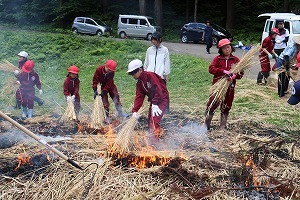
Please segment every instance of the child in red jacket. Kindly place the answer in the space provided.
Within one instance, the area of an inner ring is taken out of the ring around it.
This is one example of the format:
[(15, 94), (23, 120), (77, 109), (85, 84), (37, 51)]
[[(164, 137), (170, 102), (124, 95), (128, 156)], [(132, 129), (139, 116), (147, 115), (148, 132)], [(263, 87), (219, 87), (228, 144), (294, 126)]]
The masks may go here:
[(22, 97), (21, 98), (22, 112), (22, 119), (23, 119), (27, 118), (25, 117), (32, 118), (33, 114), (34, 100), (35, 94), (35, 90), (34, 86), (36, 86), (39, 90), (40, 94), (42, 94), (41, 83), (39, 77), (39, 76), (34, 70), (34, 61), (30, 60), (27, 60), (24, 64), (22, 68), (22, 72), (17, 75), (17, 78), (20, 83), (20, 87), (17, 91), (18, 96)]
[(74, 103), (74, 105), (76, 117), (78, 120), (78, 116), (80, 109), (80, 100), (79, 89), (80, 81), (78, 77), (78, 74), (79, 70), (77, 66), (73, 65), (68, 68), (68, 73), (64, 82), (63, 87), (63, 92), (67, 101), (68, 101), (72, 100)]

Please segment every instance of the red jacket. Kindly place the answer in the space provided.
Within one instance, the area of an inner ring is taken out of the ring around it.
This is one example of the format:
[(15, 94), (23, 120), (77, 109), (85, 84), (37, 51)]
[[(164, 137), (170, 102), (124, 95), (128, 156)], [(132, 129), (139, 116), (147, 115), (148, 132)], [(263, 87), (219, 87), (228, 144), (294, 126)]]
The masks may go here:
[(79, 96), (79, 87), (80, 81), (77, 77), (73, 79), (71, 77), (67, 76), (64, 82), (63, 87), (63, 91), (64, 95), (68, 96), (70, 95), (72, 95), (70, 96), (75, 95), (75, 98), (78, 98)]
[(143, 104), (145, 96), (148, 96), (148, 101), (152, 103), (150, 104), (158, 105), (163, 102), (165, 103), (169, 102), (169, 94), (165, 83), (161, 77), (155, 73), (143, 71), (138, 79), (138, 80), (136, 84), (136, 94), (134, 102), (134, 106), (132, 110), (132, 112), (136, 112), (140, 109)]
[(92, 87), (94, 90), (97, 89), (97, 85), (99, 82), (101, 86), (101, 90), (106, 92), (107, 93), (111, 87), (115, 86), (114, 81), (114, 72), (106, 73), (105, 70), (105, 66), (99, 66), (96, 70), (93, 77), (92, 83)]
[(34, 71), (29, 72), (31, 73), (21, 72), (17, 78), (19, 82), (20, 80), (20, 89), (24, 91), (34, 91), (34, 87), (36, 84), (36, 86), (40, 91), (41, 87), (41, 83), (39, 77), (39, 75)]
[[(229, 71), (232, 67), (234, 65), (239, 62), (239, 60), (236, 56), (230, 55), (229, 59), (227, 60), (224, 56), (220, 56), (220, 55), (214, 58), (209, 67), (209, 73), (213, 74), (214, 76), (212, 83), (213, 84), (215, 83), (226, 74), (223, 73), (224, 70), (228, 70)], [(236, 79), (241, 79), (243, 75), (243, 73), (240, 73), (236, 74)], [(237, 80), (233, 80), (233, 84), (235, 84)]]
[[(262, 48), (265, 48), (270, 54), (274, 48), (274, 40), (270, 37), (272, 36), (270, 36), (266, 37), (263, 41), (262, 46)], [(268, 57), (266, 53), (261, 49), (260, 51), (260, 55), (263, 56)]]

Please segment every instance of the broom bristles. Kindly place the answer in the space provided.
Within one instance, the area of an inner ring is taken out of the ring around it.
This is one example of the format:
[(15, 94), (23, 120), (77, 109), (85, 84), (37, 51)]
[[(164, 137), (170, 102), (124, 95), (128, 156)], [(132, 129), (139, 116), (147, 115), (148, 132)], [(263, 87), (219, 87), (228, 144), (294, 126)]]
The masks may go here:
[[(125, 124), (122, 128), (118, 134), (118, 135), (112, 148), (112, 151), (118, 151), (122, 154), (128, 152), (134, 148), (135, 146), (134, 139), (137, 135), (137, 133), (134, 129), (138, 122), (138, 119), (136, 118), (130, 117), (125, 123)], [(137, 113), (139, 115), (141, 115), (146, 109), (146, 107), (142, 107)]]
[(106, 119), (106, 115), (105, 110), (103, 104), (102, 97), (98, 96), (95, 99), (94, 104), (94, 108), (92, 112), (91, 119), (91, 128), (99, 129), (104, 126), (104, 122)]
[(64, 114), (63, 115), (60, 121), (63, 122), (74, 120), (78, 120), (77, 119), (75, 111), (74, 104), (72, 100), (68, 100), (67, 103), (67, 107)]
[[(215, 84), (210, 87), (210, 97), (208, 98), (214, 97), (212, 103), (208, 106), (209, 110), (214, 104), (214, 103), (221, 102), (225, 99), (225, 96), (229, 87), (231, 83), (231, 81), (227, 80), (227, 76), (224, 76), (218, 80)], [(251, 67), (253, 65), (257, 63), (257, 61), (252, 61), (252, 60), (256, 53), (260, 50), (261, 46), (258, 44), (256, 44), (244, 55), (236, 65), (229, 70), (230, 72), (234, 73), (238, 73), (243, 72), (247, 69)]]
[(2, 60), (0, 64), (0, 70), (3, 71), (10, 72), (14, 72), (16, 70), (20, 71), (21, 70), (17, 67), (13, 65), (13, 64), (6, 60)]

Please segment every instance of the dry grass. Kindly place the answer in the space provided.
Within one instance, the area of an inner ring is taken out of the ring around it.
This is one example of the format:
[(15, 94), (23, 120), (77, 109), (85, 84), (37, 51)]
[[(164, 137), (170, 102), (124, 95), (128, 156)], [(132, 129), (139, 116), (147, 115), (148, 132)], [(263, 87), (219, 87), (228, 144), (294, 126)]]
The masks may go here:
[(76, 117), (74, 106), (74, 102), (72, 100), (68, 100), (67, 103), (67, 107), (60, 121), (63, 123), (64, 122), (72, 121), (73, 120), (77, 120), (77, 115)]
[(94, 106), (92, 111), (91, 120), (91, 128), (99, 129), (104, 126), (104, 122), (106, 119), (106, 115), (101, 96), (97, 96), (95, 100), (94, 101)]
[(13, 64), (6, 60), (2, 60), (0, 64), (0, 69), (1, 71), (10, 72), (14, 72), (16, 70), (20, 71), (21, 70), (17, 67), (13, 65)]

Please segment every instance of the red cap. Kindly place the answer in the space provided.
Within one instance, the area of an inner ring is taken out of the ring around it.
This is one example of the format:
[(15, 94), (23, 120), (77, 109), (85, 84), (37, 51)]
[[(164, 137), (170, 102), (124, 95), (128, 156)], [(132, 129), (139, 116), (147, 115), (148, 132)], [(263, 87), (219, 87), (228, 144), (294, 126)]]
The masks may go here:
[(279, 30), (276, 28), (272, 28), (271, 31), (277, 34), (279, 34)]
[(116, 69), (117, 63), (113, 60), (107, 60), (105, 65), (108, 69), (112, 71), (116, 71)]
[(28, 73), (32, 71), (34, 67), (34, 61), (30, 60), (27, 60), (24, 64), (22, 68), (22, 71)]
[(229, 41), (226, 37), (225, 39), (221, 39), (218, 44), (219, 49), (220, 48), (231, 43), (230, 40)]
[(68, 72), (75, 74), (78, 74), (79, 70), (77, 66), (73, 65), (68, 68)]
[(300, 68), (300, 51), (297, 55), (297, 67)]

